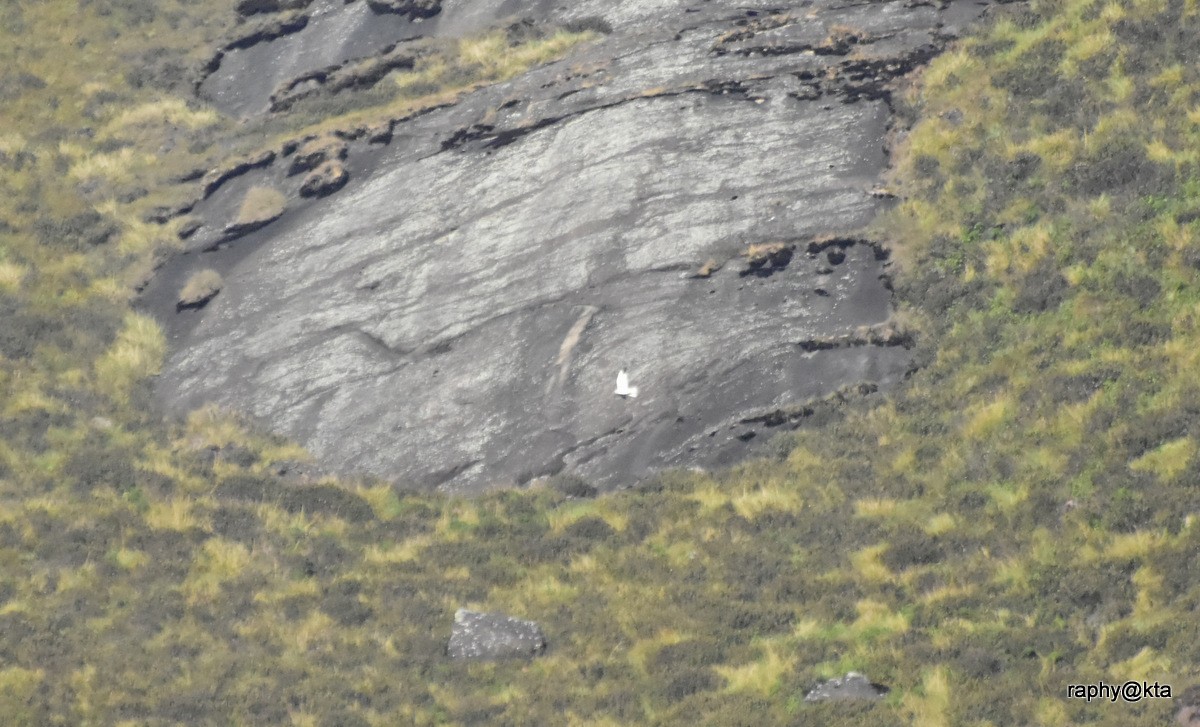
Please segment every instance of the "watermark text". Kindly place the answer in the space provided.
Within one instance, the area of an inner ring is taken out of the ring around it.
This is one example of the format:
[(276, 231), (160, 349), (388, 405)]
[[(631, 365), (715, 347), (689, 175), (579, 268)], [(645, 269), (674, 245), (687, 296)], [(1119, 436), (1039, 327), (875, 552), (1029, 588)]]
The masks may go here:
[(1172, 697), (1172, 689), (1170, 685), (1157, 682), (1130, 680), (1120, 684), (1112, 684), (1101, 681), (1093, 684), (1067, 684), (1067, 699), (1083, 699), (1088, 702), (1099, 701), (1135, 703), (1147, 699), (1168, 699)]

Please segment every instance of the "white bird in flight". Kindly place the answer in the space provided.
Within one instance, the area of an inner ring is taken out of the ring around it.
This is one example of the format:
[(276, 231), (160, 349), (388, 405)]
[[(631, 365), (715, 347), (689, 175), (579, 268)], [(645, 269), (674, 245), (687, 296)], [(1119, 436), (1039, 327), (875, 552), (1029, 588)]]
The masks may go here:
[(622, 397), (635, 398), (638, 396), (638, 387), (629, 387), (629, 376), (625, 370), (620, 370), (617, 376), (617, 380), (615, 394)]

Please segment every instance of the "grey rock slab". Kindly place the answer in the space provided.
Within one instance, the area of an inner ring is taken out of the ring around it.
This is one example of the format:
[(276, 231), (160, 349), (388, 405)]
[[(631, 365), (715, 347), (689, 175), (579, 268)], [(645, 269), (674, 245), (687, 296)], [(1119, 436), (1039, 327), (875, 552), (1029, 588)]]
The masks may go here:
[[(304, 213), (236, 268), (234, 280), (172, 357), (161, 381), (177, 410), (211, 401), (244, 410), (301, 441), (330, 466), (397, 478), (414, 486), (475, 489), (518, 484), (562, 470), (568, 460), (605, 486), (627, 483), (632, 473), (624, 450), (656, 440), (646, 464), (682, 462), (692, 439), (731, 417), (820, 395), (851, 378), (895, 379), (906, 365), (901, 354), (840, 362), (837, 376), (821, 375), (824, 360), (860, 357), (860, 350), (801, 355), (796, 343), (887, 319), (890, 301), (871, 248), (856, 246), (835, 274), (819, 275), (821, 260), (799, 254), (787, 269), (767, 278), (742, 276), (736, 259), (707, 281), (687, 276), (713, 254), (734, 255), (749, 242), (866, 223), (876, 208), (857, 180), (862, 168), (880, 164), (882, 150), (861, 124), (863, 114), (882, 115), (882, 104), (846, 106), (819, 115), (815, 104), (784, 100), (779, 108), (708, 96), (641, 100), (588, 113), (525, 137), (488, 155), (450, 152), (394, 167)], [(627, 367), (645, 394), (634, 402), (611, 396), (616, 371)], [(566, 360), (559, 361), (563, 340), (586, 309), (596, 309)], [(640, 427), (652, 422), (657, 436), (648, 441)]]
[[(836, 264), (827, 253), (807, 253), (808, 238), (864, 227), (888, 203), (869, 194), (884, 166), (889, 111), (879, 71), (865, 60), (800, 53), (760, 55), (753, 36), (723, 56), (714, 45), (750, 17), (751, 7), (713, 1), (692, 14), (686, 4), (662, 1), (657, 23), (627, 23), (646, 3), (592, 3), (622, 30), (562, 61), (468, 96), (457, 104), (395, 123), (387, 146), (353, 142), (345, 161), (351, 179), (339, 192), (321, 200), (293, 200), (285, 217), (237, 241), (217, 235), (248, 185), (266, 184), (298, 197), (300, 178), (287, 178), (288, 158), (229, 180), (195, 209), (205, 223), (188, 241), (188, 253), (165, 265), (142, 302), (161, 315), (171, 336), (171, 353), (157, 387), (166, 409), (181, 414), (209, 402), (237, 410), (306, 445), (330, 471), (373, 473), (411, 488), (473, 493), (559, 474), (585, 477), (605, 491), (637, 483), (664, 467), (724, 465), (748, 455), (804, 402), (865, 381), (886, 389), (908, 371), (910, 357), (901, 347), (852, 344), (812, 351), (809, 341), (839, 339), (889, 318), (892, 303), (883, 261), (871, 245), (850, 245)], [(879, 39), (860, 47), (866, 57), (896, 58), (894, 73), (929, 55), (939, 16), (929, 8), (874, 4), (792, 3), (790, 24), (773, 28), (819, 42), (840, 17), (860, 18)], [(226, 279), (223, 292), (201, 311), (174, 312), (174, 292), (197, 266), (216, 268)], [(750, 244), (795, 244), (788, 263), (757, 275), (742, 254)], [(616, 373), (625, 368), (641, 393), (636, 399), (614, 396)], [(487, 3), (445, 0), (439, 23)], [(708, 278), (694, 274), (711, 259), (725, 264)], [(556, 5), (545, 17), (575, 14)], [(518, 12), (516, 2), (493, 11)]]
[(536, 656), (544, 652), (547, 644), (541, 628), (536, 622), (511, 617), (500, 613), (482, 613), (459, 608), (455, 615), (446, 655), (455, 659), (489, 659), (526, 658)]

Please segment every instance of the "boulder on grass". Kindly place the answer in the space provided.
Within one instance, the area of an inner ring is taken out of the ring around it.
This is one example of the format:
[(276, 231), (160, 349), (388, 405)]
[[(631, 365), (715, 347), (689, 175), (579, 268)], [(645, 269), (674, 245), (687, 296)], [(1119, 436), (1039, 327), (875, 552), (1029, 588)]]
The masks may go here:
[(486, 659), (527, 658), (541, 654), (546, 649), (546, 641), (540, 626), (535, 622), (513, 618), (502, 613), (482, 613), (459, 608), (456, 613), (446, 653), (453, 659)]
[(881, 699), (890, 689), (885, 686), (873, 683), (862, 674), (857, 672), (849, 672), (843, 677), (835, 678), (820, 684), (810, 691), (805, 698), (805, 702), (836, 701), (865, 701)]

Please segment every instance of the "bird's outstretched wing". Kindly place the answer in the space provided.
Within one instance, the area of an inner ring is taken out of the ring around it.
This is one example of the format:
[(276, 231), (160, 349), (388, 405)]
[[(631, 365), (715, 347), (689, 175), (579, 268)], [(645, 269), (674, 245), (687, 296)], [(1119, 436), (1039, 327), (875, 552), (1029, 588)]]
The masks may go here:
[(638, 394), (638, 387), (630, 387), (628, 374), (625, 370), (621, 370), (618, 374), (617, 379), (616, 388), (614, 393), (619, 396), (632, 398), (636, 398)]

